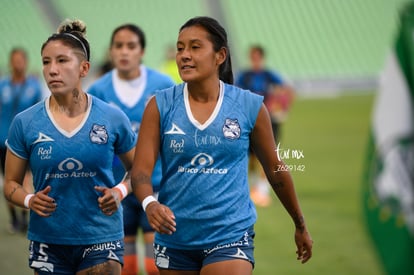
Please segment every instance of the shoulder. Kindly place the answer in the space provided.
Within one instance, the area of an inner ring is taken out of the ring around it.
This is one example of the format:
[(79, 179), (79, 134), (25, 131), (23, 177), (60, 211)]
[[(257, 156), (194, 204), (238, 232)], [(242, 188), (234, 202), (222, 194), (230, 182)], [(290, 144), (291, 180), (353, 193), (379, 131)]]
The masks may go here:
[(263, 96), (259, 95), (248, 90), (243, 89), (234, 85), (228, 84), (224, 84), (224, 90), (225, 88), (224, 96), (228, 98), (233, 101), (237, 102), (239, 104), (247, 106), (257, 105), (261, 105), (263, 101)]
[(174, 107), (172, 106), (175, 106), (177, 102), (184, 102), (179, 100), (183, 95), (184, 83), (180, 83), (180, 84), (175, 85), (165, 89), (159, 90), (155, 92), (155, 97), (157, 105), (159, 109), (159, 110), (164, 109), (170, 109)]
[(88, 88), (88, 92), (93, 93), (91, 94), (98, 92), (102, 89), (107, 89), (108, 85), (111, 85), (112, 81), (112, 70), (103, 75), (92, 83), (90, 87)]
[(40, 117), (36, 115), (37, 113), (45, 111), (46, 113), (45, 108), (45, 100), (47, 100), (47, 98), (43, 100), (42, 100), (31, 106), (19, 113), (15, 116), (16, 119), (25, 120), (33, 118), (38, 118)]
[(123, 113), (121, 109), (117, 106), (113, 104), (108, 103), (98, 97), (94, 95), (90, 95), (90, 97), (92, 101), (92, 108), (93, 108), (105, 114), (111, 115), (109, 114)]
[(176, 100), (178, 96), (179, 97), (182, 96), (185, 83), (179, 83), (181, 84), (174, 85), (170, 87), (156, 91), (156, 93), (155, 94), (157, 99), (159, 98), (163, 98), (167, 100)]
[(5, 86), (9, 85), (10, 81), (10, 78), (6, 76), (4, 77), (0, 77), (0, 86)]

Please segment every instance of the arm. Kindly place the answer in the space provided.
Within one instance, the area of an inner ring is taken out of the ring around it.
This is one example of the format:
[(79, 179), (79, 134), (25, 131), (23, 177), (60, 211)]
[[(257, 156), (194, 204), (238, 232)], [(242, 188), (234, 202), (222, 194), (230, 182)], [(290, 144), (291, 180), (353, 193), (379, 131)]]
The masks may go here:
[(278, 165), (283, 165), (283, 161), (278, 159), (276, 152), (276, 147), (272, 131), (270, 119), (269, 115), (264, 105), (262, 105), (257, 118), (256, 123), (251, 136), (251, 144), (254, 151), (259, 160), (272, 187), (282, 204), (291, 217), (295, 225), (295, 238), (297, 249), (298, 259), (304, 263), (310, 259), (312, 255), (312, 242), (311, 237), (306, 227), (305, 221), (296, 194), (292, 178), (288, 171), (280, 171), (276, 172)]
[(41, 216), (46, 217), (50, 216), (52, 212), (54, 212), (56, 208), (56, 204), (53, 198), (49, 197), (48, 194), (52, 188), (49, 186), (35, 194), (28, 194), (22, 187), (27, 168), (27, 160), (18, 157), (9, 150), (7, 150), (5, 169), (5, 180), (3, 189), (5, 197), (8, 201), (18, 206), (31, 209)]
[(101, 186), (95, 186), (95, 190), (100, 191), (103, 195), (98, 198), (98, 203), (100, 208), (105, 215), (112, 215), (116, 211), (117, 211), (122, 200), (130, 193), (132, 189), (130, 183), (130, 174), (129, 172), (132, 166), (135, 152), (135, 147), (127, 152), (119, 155), (119, 159), (120, 158), (124, 166), (126, 171), (125, 175), (122, 181), (112, 188), (109, 188)]
[(153, 190), (151, 180), (153, 169), (159, 155), (160, 141), (160, 114), (157, 107), (155, 97), (152, 97), (146, 107), (141, 124), (135, 153), (134, 163), (131, 172), (131, 183), (134, 194), (143, 205), (144, 209), (146, 212), (149, 222), (153, 229), (160, 233), (172, 234), (175, 230), (175, 218), (172, 212), (167, 206), (160, 204), (152, 198)]

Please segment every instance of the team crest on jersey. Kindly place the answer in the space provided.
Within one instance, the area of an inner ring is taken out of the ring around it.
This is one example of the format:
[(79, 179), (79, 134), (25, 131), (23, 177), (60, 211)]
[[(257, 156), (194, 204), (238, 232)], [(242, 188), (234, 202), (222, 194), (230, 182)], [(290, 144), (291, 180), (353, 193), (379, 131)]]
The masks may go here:
[(225, 138), (230, 139), (237, 139), (240, 137), (241, 131), (240, 126), (237, 119), (231, 119), (227, 118), (225, 121), (223, 128), (223, 133)]
[(105, 126), (94, 124), (90, 132), (90, 139), (93, 143), (100, 144), (106, 144), (108, 141), (108, 134), (106, 128), (105, 130)]

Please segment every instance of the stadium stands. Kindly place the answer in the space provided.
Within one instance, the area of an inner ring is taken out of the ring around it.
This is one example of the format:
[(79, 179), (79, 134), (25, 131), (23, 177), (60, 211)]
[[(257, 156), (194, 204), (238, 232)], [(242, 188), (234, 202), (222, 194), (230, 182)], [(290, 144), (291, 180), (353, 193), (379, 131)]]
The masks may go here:
[[(367, 0), (362, 1), (356, 0), (263, 0), (259, 1), (243, 0), (185, 0), (173, 1), (153, 0), (149, 1), (127, 0), (120, 1), (102, 0), (73, 0), (69, 1), (57, 0), (17, 0), (13, 1), (2, 1), (1, 8), (3, 19), (0, 30), (4, 38), (0, 43), (0, 50), (6, 54), (14, 44), (27, 47), (32, 61), (30, 67), (32, 71), (40, 71), (39, 49), (41, 44), (56, 26), (43, 16), (38, 3), (53, 5), (58, 14), (56, 18), (79, 18), (86, 22), (92, 50), (92, 69), (96, 69), (105, 57), (111, 32), (117, 25), (130, 22), (140, 25), (146, 33), (148, 46), (144, 63), (157, 68), (163, 60), (167, 44), (174, 44), (180, 26), (189, 18), (198, 15), (209, 15), (222, 20), (228, 30), (235, 71), (247, 65), (247, 51), (250, 44), (257, 43), (264, 45), (267, 51), (267, 59), (269, 67), (279, 70), (293, 80), (309, 79), (352, 78), (376, 77), (381, 68), (387, 51), (392, 45), (398, 9), (408, 0), (391, 0), (387, 1)], [(0, 74), (7, 71), (7, 56), (0, 57)], [(220, 14), (216, 14), (213, 4), (222, 8)]]
[(29, 72), (40, 73), (39, 69), (41, 65), (40, 51), (41, 45), (52, 31), (52, 30), (42, 16), (42, 14), (38, 11), (34, 1), (14, 0), (16, 1), (1, 1), (0, 10), (2, 21), (0, 25), (0, 32), (1, 36), (0, 43), (0, 51), (3, 55), (0, 55), (0, 75), (8, 73), (8, 58), (10, 50), (15, 46), (23, 47), (28, 51), (29, 59)]

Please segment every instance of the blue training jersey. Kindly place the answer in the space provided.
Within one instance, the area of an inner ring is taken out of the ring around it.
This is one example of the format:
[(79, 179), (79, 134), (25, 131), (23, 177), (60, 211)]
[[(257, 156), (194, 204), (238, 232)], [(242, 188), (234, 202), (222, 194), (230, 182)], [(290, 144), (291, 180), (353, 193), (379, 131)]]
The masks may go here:
[(25, 79), (24, 83), (18, 84), (12, 83), (11, 78), (7, 77), (0, 81), (0, 147), (5, 148), (5, 143), (10, 125), (15, 115), (31, 106), (40, 101), (42, 97), (42, 93), (40, 84), (37, 78), (30, 76)]
[(111, 188), (116, 184), (112, 170), (112, 162), (114, 154), (126, 153), (136, 145), (136, 135), (131, 129), (130, 122), (122, 111), (96, 98), (89, 96), (88, 100), (89, 104), (87, 113), (78, 128), (71, 132), (66, 131), (58, 126), (51, 115), (49, 108), (49, 98), (18, 114), (12, 123), (6, 143), (9, 149), (20, 158), (28, 160), (33, 174), (33, 181), (35, 192), (42, 190), (50, 185), (51, 189), (49, 196), (55, 199), (58, 208), (50, 217), (44, 218), (31, 211), (28, 233), (29, 240), (47, 243), (66, 245), (82, 245), (106, 242), (123, 238), (122, 207), (111, 216), (104, 215), (98, 205), (98, 197), (103, 194), (94, 190), (94, 186), (103, 186)]
[(160, 113), (161, 153), (163, 175), (158, 200), (172, 209), (176, 218), (176, 231), (171, 235), (156, 234), (156, 242), (167, 247), (182, 249), (205, 249), (239, 240), (246, 230), (256, 222), (256, 211), (249, 195), (248, 177), (247, 177), (250, 135), (255, 124), (258, 113), (263, 101), (262, 97), (248, 91), (221, 82), (220, 96), (214, 111), (210, 117), (203, 125), (193, 118), (189, 104), (187, 87), (185, 83), (173, 87), (156, 93), (156, 101)]
[[(156, 90), (165, 89), (174, 85), (173, 80), (168, 76), (157, 71), (141, 65), (141, 70), (145, 70), (145, 86), (141, 97), (134, 106), (127, 106), (123, 103), (120, 100), (116, 93), (113, 82), (113, 77), (117, 70), (112, 70), (93, 83), (87, 92), (96, 96), (104, 101), (117, 106), (124, 111), (130, 120), (134, 131), (138, 133), (142, 119), (143, 113), (146, 105), (151, 96), (153, 96)], [(161, 179), (161, 162), (157, 160), (152, 177), (152, 182), (154, 187), (154, 191), (157, 192), (159, 188), (159, 184)], [(125, 173), (125, 170), (118, 158), (114, 158), (114, 172), (116, 181), (121, 181)]]
[(262, 96), (266, 97), (267, 93), (269, 92), (272, 85), (284, 85), (285, 83), (281, 77), (276, 73), (269, 70), (265, 70), (259, 71), (248, 70), (240, 73), (236, 78), (235, 85), (243, 89), (249, 90)]

